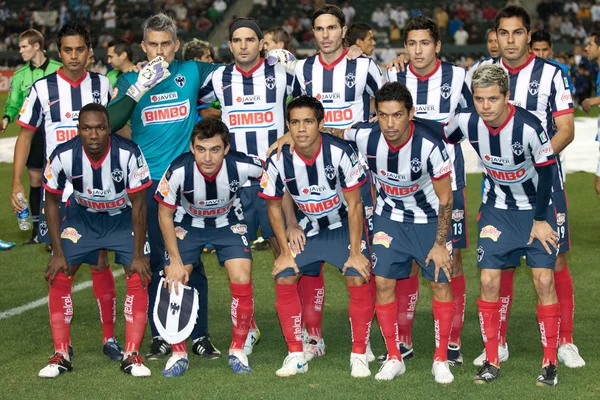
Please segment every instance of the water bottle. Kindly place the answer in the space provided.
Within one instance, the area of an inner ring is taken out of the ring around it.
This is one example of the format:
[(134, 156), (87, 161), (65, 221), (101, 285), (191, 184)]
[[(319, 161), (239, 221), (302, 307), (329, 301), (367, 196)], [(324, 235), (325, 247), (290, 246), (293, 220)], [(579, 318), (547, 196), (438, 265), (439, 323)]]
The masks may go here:
[(23, 211), (17, 212), (18, 223), (20, 230), (27, 231), (32, 229), (32, 217), (27, 203), (24, 199), (22, 193), (17, 193), (17, 197), (20, 204), (24, 207)]

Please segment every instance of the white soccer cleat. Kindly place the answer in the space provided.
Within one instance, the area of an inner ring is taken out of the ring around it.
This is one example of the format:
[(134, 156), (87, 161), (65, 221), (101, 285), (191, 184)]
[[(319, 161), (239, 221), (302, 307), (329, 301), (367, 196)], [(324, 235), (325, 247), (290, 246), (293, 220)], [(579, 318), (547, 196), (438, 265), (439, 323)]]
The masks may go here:
[(366, 352), (367, 360), (369, 363), (375, 361), (376, 358), (371, 348), (370, 341), (368, 341), (367, 344), (366, 348)]
[(252, 354), (253, 352), (253, 348), (260, 340), (261, 335), (260, 331), (257, 327), (256, 330), (250, 330), (245, 341), (243, 349), (244, 355), (248, 356)]
[(287, 377), (295, 375), (300, 373), (304, 373), (308, 371), (308, 364), (304, 357), (304, 353), (300, 352), (296, 352), (292, 353), (289, 353), (285, 359), (281, 368), (276, 371), (276, 375), (282, 377)]
[(436, 382), (442, 384), (448, 384), (453, 382), (454, 378), (453, 374), (451, 373), (449, 363), (446, 361), (434, 361), (432, 368), (432, 374), (434, 377)]
[(355, 378), (365, 378), (370, 376), (371, 374), (368, 363), (366, 354), (351, 353), (350, 360), (351, 376)]
[(151, 376), (151, 371), (143, 364), (144, 362), (143, 358), (136, 353), (133, 353), (130, 355), (121, 362), (121, 369), (122, 371), (131, 375), (134, 377), (147, 377)]
[(321, 356), (325, 355), (325, 348), (324, 339), (320, 338), (318, 341), (313, 338), (309, 338), (308, 342), (303, 344), (303, 349), (305, 358), (307, 362), (312, 360), (317, 357), (321, 357)]
[(557, 356), (558, 354), (558, 360), (563, 363), (566, 367), (571, 368), (579, 368), (583, 367), (587, 364), (580, 355), (577, 346), (571, 343), (567, 343), (559, 346)]
[(63, 373), (72, 371), (72, 364), (68, 358), (69, 357), (57, 352), (53, 356), (49, 358), (47, 366), (41, 369), (38, 375), (41, 378), (54, 378)]
[[(509, 354), (508, 345), (507, 343), (503, 346), (499, 344), (498, 349), (499, 360), (500, 362), (504, 362), (508, 360), (509, 358)], [(477, 358), (473, 360), (473, 365), (480, 367), (482, 366), (487, 357), (485, 349), (484, 349), (482, 353)]]
[(380, 368), (379, 372), (375, 375), (375, 379), (382, 381), (392, 380), (397, 377), (403, 375), (406, 371), (406, 367), (404, 362), (395, 358), (385, 360)]

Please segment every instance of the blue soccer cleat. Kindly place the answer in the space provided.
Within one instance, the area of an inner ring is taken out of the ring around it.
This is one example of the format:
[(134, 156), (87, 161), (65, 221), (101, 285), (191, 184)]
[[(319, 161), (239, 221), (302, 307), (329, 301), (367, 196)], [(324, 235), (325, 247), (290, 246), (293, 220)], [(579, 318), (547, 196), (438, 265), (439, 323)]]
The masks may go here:
[(187, 370), (189, 365), (189, 361), (185, 358), (176, 355), (172, 355), (167, 362), (162, 374), (166, 377), (174, 377), (181, 376)]
[(228, 356), (228, 362), (231, 367), (233, 372), (239, 374), (246, 374), (251, 372), (252, 370), (249, 364), (248, 358), (245, 354), (241, 353), (235, 353), (237, 354), (232, 354)]
[(115, 338), (111, 338), (103, 345), (103, 351), (104, 355), (111, 359), (113, 361), (122, 361), (123, 357), (123, 351), (119, 344)]

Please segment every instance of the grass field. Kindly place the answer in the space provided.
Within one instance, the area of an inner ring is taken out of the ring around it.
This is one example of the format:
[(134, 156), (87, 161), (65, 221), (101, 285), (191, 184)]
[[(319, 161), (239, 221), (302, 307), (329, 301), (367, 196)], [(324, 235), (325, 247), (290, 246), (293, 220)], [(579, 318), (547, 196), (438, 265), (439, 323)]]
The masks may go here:
[[(154, 375), (150, 378), (137, 380), (120, 372), (118, 364), (107, 360), (101, 353), (102, 334), (96, 303), (90, 288), (73, 294), (75, 314), (72, 324), (72, 339), (75, 352), (73, 372), (52, 380), (41, 380), (36, 375), (52, 351), (47, 306), (43, 306), (0, 320), (0, 337), (4, 346), (4, 360), (0, 365), (0, 399), (39, 399), (69, 397), (77, 399), (246, 398), (284, 399), (289, 398), (341, 399), (434, 398), (462, 399), (479, 398), (509, 399), (600, 398), (600, 383), (592, 374), (599, 368), (597, 338), (600, 270), (596, 267), (599, 254), (598, 237), (600, 219), (598, 198), (594, 191), (592, 174), (579, 173), (568, 175), (567, 190), (569, 197), (572, 242), (575, 248), (569, 257), (576, 293), (575, 339), (588, 365), (580, 370), (559, 369), (559, 387), (541, 388), (535, 386), (542, 354), (535, 312), (536, 300), (528, 267), (518, 269), (515, 285), (515, 297), (509, 325), (510, 360), (502, 365), (502, 376), (498, 381), (486, 386), (473, 385), (470, 380), (476, 369), (470, 364), (482, 348), (477, 316), (478, 276), (475, 259), (476, 238), (475, 221), (479, 200), (479, 176), (468, 175), (468, 217), (471, 230), (470, 247), (464, 254), (468, 296), (463, 341), (465, 365), (454, 369), (455, 382), (447, 386), (436, 385), (430, 373), (434, 344), (430, 292), (425, 281), (421, 280), (421, 293), (414, 325), (415, 358), (407, 362), (407, 374), (391, 382), (377, 382), (372, 378), (356, 380), (349, 375), (350, 331), (347, 316), (348, 295), (342, 278), (333, 267), (326, 268), (327, 293), (323, 331), (327, 345), (327, 356), (310, 363), (309, 373), (286, 379), (274, 375), (287, 353), (275, 310), (274, 285), (270, 277), (272, 258), (270, 251), (256, 252), (254, 265), (255, 315), (263, 337), (250, 359), (254, 372), (246, 376), (236, 376), (230, 370), (225, 359), (206, 361), (192, 355), (190, 369), (180, 379), (166, 379), (160, 375), (165, 362), (147, 362)], [(42, 275), (49, 256), (42, 247), (17, 247), (7, 252), (0, 252), (0, 313), (42, 298), (48, 294)], [(230, 341), (229, 290), (224, 270), (219, 268), (214, 255), (206, 255), (205, 260), (210, 289), (209, 316), (211, 337), (216, 345), (225, 354)], [(9, 207), (11, 164), (0, 164), (0, 197), (4, 205), (0, 210), (0, 238), (20, 243), (28, 238), (28, 233), (19, 231), (14, 214)], [(125, 285), (122, 276), (117, 281), (117, 338), (124, 341), (124, 320), (122, 316)], [(372, 348), (377, 355), (384, 351), (383, 342), (375, 323), (372, 335)], [(74, 280), (78, 283), (90, 280), (90, 273), (83, 267)], [(142, 345), (142, 353), (149, 349), (149, 330)], [(371, 369), (374, 375), (379, 367), (374, 362)]]

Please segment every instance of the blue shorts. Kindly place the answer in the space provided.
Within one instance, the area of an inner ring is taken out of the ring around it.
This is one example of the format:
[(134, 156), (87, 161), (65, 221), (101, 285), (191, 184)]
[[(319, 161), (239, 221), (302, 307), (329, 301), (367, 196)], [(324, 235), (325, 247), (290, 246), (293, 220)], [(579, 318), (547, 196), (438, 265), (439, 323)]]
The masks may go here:
[[(421, 224), (408, 223), (393, 221), (387, 218), (375, 215), (374, 220), (375, 233), (373, 243), (373, 275), (393, 279), (403, 279), (409, 277), (413, 259), (417, 262), (421, 269), (422, 276), (431, 281), (435, 279), (435, 266), (432, 260), (426, 267), (425, 261), (435, 242), (437, 231), (437, 223)], [(437, 282), (449, 282), (444, 272), (440, 270)], [(452, 244), (449, 234), (446, 246), (452, 255)]]
[(241, 187), (238, 191), (242, 206), (244, 218), (245, 218), (248, 229), (248, 233), (247, 234), (248, 240), (253, 241), (258, 237), (257, 232), (260, 227), (261, 235), (264, 239), (271, 238), (275, 236), (271, 228), (266, 208), (266, 200), (258, 196), (260, 189), (260, 185), (253, 185), (248, 187)]
[(452, 245), (454, 249), (468, 248), (468, 234), (467, 223), (466, 200), (466, 195), (465, 188), (453, 191), (452, 227)]
[(571, 248), (569, 223), (567, 210), (568, 206), (568, 200), (565, 191), (553, 192), (552, 199), (556, 214), (557, 231), (559, 236), (560, 253), (568, 252)]
[(372, 247), (373, 227), (373, 219), (375, 207), (375, 198), (373, 182), (372, 175), (370, 171), (365, 171), (367, 177), (367, 181), (362, 185), (360, 187), (361, 196), (363, 204), (363, 214), (365, 225), (365, 229), (367, 232), (368, 241)]
[[(38, 240), (43, 243), (47, 244), (51, 244), (51, 240), (48, 231), (47, 221), (46, 220), (44, 207), (45, 203), (45, 191), (44, 191), (40, 202), (39, 219), (39, 226), (37, 236)], [(66, 203), (62, 202), (59, 202), (60, 217), (61, 221), (65, 218), (66, 214)]]
[[(225, 261), (238, 258), (248, 259), (252, 260), (251, 251), (247, 236), (247, 225), (242, 220), (240, 223), (219, 228), (200, 228), (194, 227), (184, 219), (181, 223), (175, 223), (175, 230), (177, 237), (177, 241), (181, 258), (184, 265), (191, 264), (196, 264), (202, 255), (204, 247), (210, 243), (215, 249), (220, 266), (224, 266)], [(170, 265), (169, 257), (167, 252), (164, 253), (164, 265)]]
[[(322, 262), (328, 262), (342, 271), (349, 256), (350, 238), (350, 233), (347, 225), (343, 225), (342, 227), (331, 230), (327, 230), (321, 231), (316, 235), (306, 238), (306, 243), (304, 247), (304, 251), (299, 254), (295, 255), (295, 261), (301, 274), (305, 274), (311, 276), (319, 276)], [(366, 236), (363, 230), (361, 245), (361, 251), (363, 255), (369, 259), (368, 245), (366, 241)], [(288, 268), (277, 275), (275, 278), (290, 276), (294, 276), (295, 272), (292, 268)], [(354, 268), (348, 268), (344, 274), (346, 276), (361, 276)]]
[[(533, 268), (543, 268), (554, 269), (557, 253), (548, 254), (539, 240), (535, 240), (531, 245), (527, 245), (533, 222), (535, 210), (505, 210), (497, 209), (490, 205), (482, 204), (478, 216), (478, 246), (477, 250), (478, 268), (487, 269), (501, 269), (520, 265), (520, 257), (526, 256), (528, 265)], [(553, 207), (549, 206), (547, 216), (547, 221), (553, 229), (556, 229), (556, 219)]]

